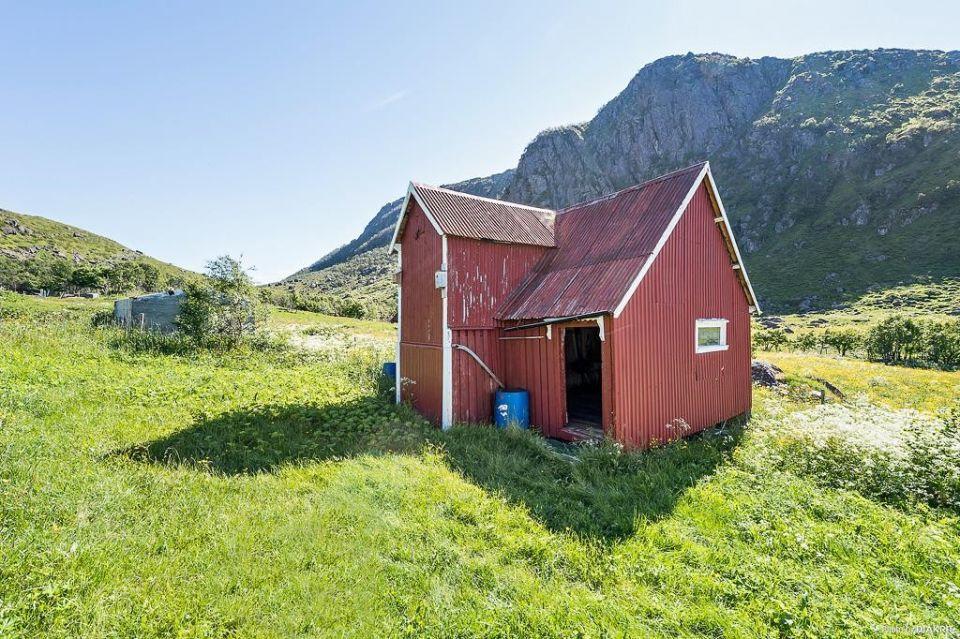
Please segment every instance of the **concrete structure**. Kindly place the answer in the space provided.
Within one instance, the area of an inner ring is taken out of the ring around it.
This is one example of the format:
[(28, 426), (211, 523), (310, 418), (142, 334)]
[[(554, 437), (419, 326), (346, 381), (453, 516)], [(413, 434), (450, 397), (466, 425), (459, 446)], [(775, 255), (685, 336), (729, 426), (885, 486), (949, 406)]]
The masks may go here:
[(411, 183), (391, 245), (399, 254), (397, 401), (407, 401), (443, 428), (457, 421), (491, 421), (493, 391), (500, 385), (530, 390), (532, 423), (549, 436), (571, 440), (607, 436), (631, 447), (644, 447), (698, 431), (751, 409), (750, 350), (750, 313), (759, 309), (708, 164), (702, 163), (596, 200), (556, 212), (472, 196)]
[(180, 311), (180, 306), (185, 297), (185, 293), (181, 290), (154, 293), (132, 298), (119, 299), (115, 301), (114, 317), (118, 324), (132, 328), (140, 328), (168, 333), (176, 330), (175, 321)]

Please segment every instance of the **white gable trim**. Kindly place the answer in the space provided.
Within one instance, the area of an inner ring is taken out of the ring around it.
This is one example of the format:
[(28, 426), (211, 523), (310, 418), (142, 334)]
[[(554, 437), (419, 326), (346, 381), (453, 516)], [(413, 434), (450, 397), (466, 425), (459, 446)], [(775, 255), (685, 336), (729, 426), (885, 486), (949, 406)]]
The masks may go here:
[(435, 218), (417, 193), (413, 182), (410, 181), (406, 195), (401, 206), (400, 213), (397, 220), (390, 244), (390, 252), (396, 252), (398, 247), (397, 243), (404, 226), (407, 215), (410, 199), (413, 198), (419, 205), (437, 233), (444, 238), (444, 234), (441, 229)]
[(724, 207), (718, 190), (708, 163), (707, 164), (706, 176), (714, 198), (720, 211), (723, 222), (729, 239), (734, 251), (736, 259), (736, 263), (735, 268), (742, 274), (744, 282), (749, 293), (752, 303), (751, 311), (755, 312), (759, 314), (761, 312), (757, 297), (750, 281), (730, 223)]
[(737, 262), (740, 266), (740, 272), (743, 276), (751, 297), (751, 310), (759, 311), (759, 306), (745, 269), (728, 220), (711, 173), (708, 161), (697, 177), (662, 235), (624, 296), (614, 310), (613, 317), (618, 318), (622, 313), (674, 230), (702, 182), (706, 178), (721, 214), (722, 219), (734, 250)]

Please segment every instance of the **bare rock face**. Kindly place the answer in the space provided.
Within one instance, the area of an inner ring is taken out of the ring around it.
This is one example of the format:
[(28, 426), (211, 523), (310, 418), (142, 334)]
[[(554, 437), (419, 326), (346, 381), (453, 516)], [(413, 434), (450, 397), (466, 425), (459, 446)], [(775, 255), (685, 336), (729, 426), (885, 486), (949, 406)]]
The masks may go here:
[(702, 56), (689, 55), (664, 58), (644, 67), (621, 94), (605, 106), (590, 123), (547, 131), (539, 135), (524, 152), (513, 180), (505, 194), (506, 199), (560, 208), (632, 185), (661, 173), (679, 168), (697, 159), (706, 159), (729, 151), (731, 146), (748, 134), (753, 121), (765, 112), (790, 71), (790, 61), (771, 58), (752, 61), (717, 54)]
[[(514, 170), (452, 186), (465, 192), (558, 209), (603, 195), (703, 160), (709, 160), (762, 307), (777, 312), (829, 307), (877, 284), (893, 284), (917, 276), (960, 277), (955, 247), (960, 243), (960, 77), (960, 52), (881, 49), (815, 53), (790, 59), (771, 58), (748, 59), (719, 54), (670, 56), (644, 66), (621, 92), (588, 122), (542, 131), (526, 148)], [(397, 200), (384, 206), (358, 238), (305, 270), (325, 269), (387, 244), (402, 201)]]
[(33, 231), (15, 219), (10, 219), (5, 221), (3, 225), (0, 228), (0, 233), (7, 235), (32, 235)]

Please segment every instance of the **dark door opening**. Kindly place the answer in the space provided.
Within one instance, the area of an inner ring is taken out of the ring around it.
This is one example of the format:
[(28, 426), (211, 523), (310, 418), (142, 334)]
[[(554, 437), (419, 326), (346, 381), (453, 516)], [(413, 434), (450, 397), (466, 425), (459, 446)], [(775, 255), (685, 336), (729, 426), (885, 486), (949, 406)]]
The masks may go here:
[(566, 328), (564, 339), (566, 396), (568, 425), (567, 430), (584, 429), (588, 431), (584, 435), (593, 436), (602, 435), (602, 351), (599, 328)]

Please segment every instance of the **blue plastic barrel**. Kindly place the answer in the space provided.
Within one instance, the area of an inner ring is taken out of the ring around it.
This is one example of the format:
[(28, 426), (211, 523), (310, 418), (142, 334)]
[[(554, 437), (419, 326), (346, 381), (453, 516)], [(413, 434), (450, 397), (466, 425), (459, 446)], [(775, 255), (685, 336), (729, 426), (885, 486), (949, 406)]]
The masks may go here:
[(396, 373), (397, 371), (395, 362), (385, 362), (382, 367), (382, 375), (392, 381), (396, 381)]
[(529, 394), (527, 390), (521, 389), (498, 389), (494, 397), (494, 423), (499, 428), (514, 427), (524, 429), (529, 428)]

